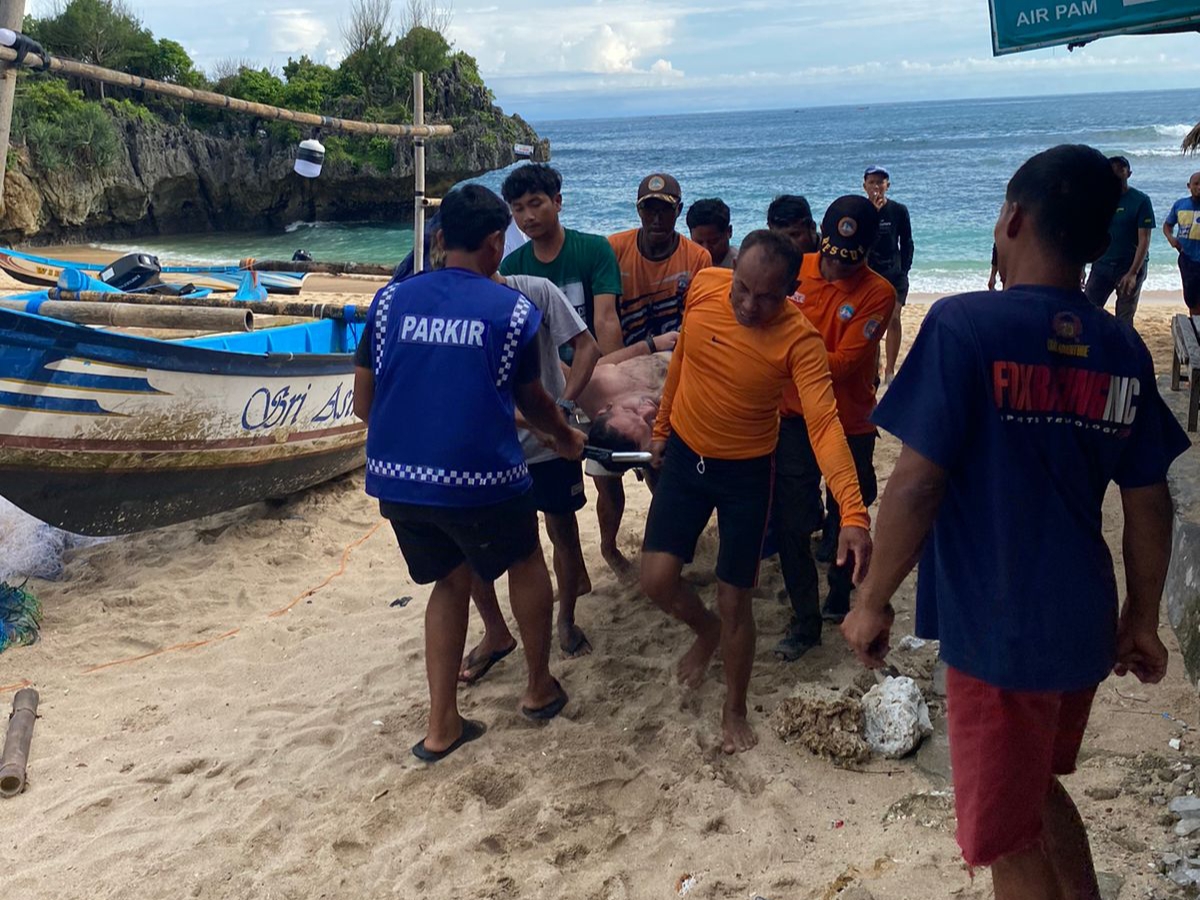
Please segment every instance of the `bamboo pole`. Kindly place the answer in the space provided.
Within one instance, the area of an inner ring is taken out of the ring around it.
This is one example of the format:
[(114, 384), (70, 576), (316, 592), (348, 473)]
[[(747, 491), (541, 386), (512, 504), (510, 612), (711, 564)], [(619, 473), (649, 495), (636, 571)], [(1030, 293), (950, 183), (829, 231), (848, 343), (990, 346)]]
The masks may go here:
[(261, 272), (283, 272), (337, 275), (358, 275), (390, 277), (393, 271), (392, 267), (375, 264), (364, 264), (349, 262), (308, 262), (285, 260), (259, 260), (252, 258), (240, 260), (239, 269)]
[[(400, 138), (431, 138), (448, 136), (454, 132), (451, 125), (422, 125), (371, 123), (300, 112), (234, 98), (215, 93), (139, 77), (89, 64), (51, 56), (48, 70), (100, 82), (168, 96), (208, 106), (240, 112), (267, 119), (291, 122), (300, 125), (315, 127), (327, 131)], [(0, 46), (0, 62), (16, 62), (16, 50)], [(42, 59), (30, 53), (21, 64), (26, 67), (32, 68), (42, 66)]]
[[(414, 142), (414, 224), (413, 273), (418, 274), (424, 270), (425, 189), (425, 154), (424, 141), (418, 137)], [(424, 126), (424, 81), (422, 72), (413, 72), (414, 114), (414, 126)]]
[(122, 303), (112, 303), (57, 301), (32, 301), (0, 299), (0, 308), (24, 312), (34, 312), (38, 315), (86, 325), (183, 330), (235, 331), (246, 332), (254, 330), (254, 317), (252, 312), (234, 309), (213, 309), (207, 308), (144, 306)]
[(0, 798), (11, 798), (20, 794), (25, 788), (27, 763), (39, 700), (39, 693), (31, 688), (24, 688), (16, 693), (13, 703), (13, 710), (10, 716), (3, 752), (0, 756)]
[[(0, 72), (0, 216), (5, 211), (4, 182), (6, 171), (17, 76), (16, 69), (5, 65)], [(18, 33), (22, 30), (25, 8), (25, 0), (0, 0), (0, 28), (6, 28)]]
[(277, 300), (243, 301), (214, 296), (196, 298), (87, 291), (75, 292), (51, 288), (49, 292), (50, 299), (66, 302), (123, 303), (141, 306), (181, 307), (240, 310), (265, 315), (288, 316), (301, 318), (364, 321), (369, 310), (368, 305), (321, 303), (309, 303), (301, 301), (281, 301)]

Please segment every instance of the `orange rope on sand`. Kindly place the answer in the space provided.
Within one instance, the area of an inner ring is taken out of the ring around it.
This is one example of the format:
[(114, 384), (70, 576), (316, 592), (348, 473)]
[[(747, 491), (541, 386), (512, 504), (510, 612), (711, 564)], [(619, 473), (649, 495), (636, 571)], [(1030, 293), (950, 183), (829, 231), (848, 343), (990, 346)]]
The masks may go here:
[(182, 643), (163, 648), (141, 655), (113, 661), (93, 666), (84, 670), (84, 674), (88, 674), (115, 666), (132, 663), (171, 652), (198, 648), (236, 635), (242, 629), (236, 628), (221, 635), (208, 639)]
[(33, 682), (27, 680), (23, 680), (15, 684), (0, 686), (0, 693), (20, 690), (33, 685)]
[[(133, 663), (168, 653), (195, 649), (233, 637), (241, 631), (240, 627), (212, 638), (177, 644), (136, 656), (95, 665), (84, 670), (84, 675), (121, 665)], [(285, 606), (268, 614), (269, 619), (276, 618), (286, 613), (302, 600), (311, 596), (330, 584), (335, 579), (345, 574), (348, 562), (353, 550), (365, 543), (383, 525), (381, 520), (373, 526), (368, 532), (344, 548), (340, 564), (337, 570), (316, 586), (306, 590)], [(32, 683), (27, 681), (20, 684), (0, 688), (0, 692), (22, 688)]]
[(335, 579), (345, 574), (348, 562), (353, 550), (360, 546), (373, 536), (382, 525), (384, 521), (379, 521), (366, 534), (344, 548), (339, 568), (322, 582), (318, 585), (301, 593), (286, 605), (268, 614), (268, 618), (276, 618), (282, 616), (296, 606), (300, 601), (309, 597), (330, 584)]

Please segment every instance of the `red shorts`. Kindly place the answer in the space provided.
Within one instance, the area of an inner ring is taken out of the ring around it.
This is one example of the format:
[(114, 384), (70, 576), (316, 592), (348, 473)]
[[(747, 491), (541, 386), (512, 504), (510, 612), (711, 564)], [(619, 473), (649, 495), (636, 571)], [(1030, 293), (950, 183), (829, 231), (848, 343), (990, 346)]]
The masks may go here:
[(1033, 845), (1041, 838), (1043, 808), (1054, 776), (1073, 773), (1096, 688), (1072, 692), (1025, 692), (1002, 690), (950, 667), (947, 674), (947, 706), (949, 739), (957, 818), (957, 839), (968, 865), (980, 868)]

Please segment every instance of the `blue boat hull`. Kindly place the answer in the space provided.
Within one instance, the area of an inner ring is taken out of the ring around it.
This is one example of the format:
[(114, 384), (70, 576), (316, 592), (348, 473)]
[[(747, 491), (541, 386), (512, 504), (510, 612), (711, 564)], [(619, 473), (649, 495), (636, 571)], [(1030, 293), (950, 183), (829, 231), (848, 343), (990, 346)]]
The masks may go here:
[[(0, 270), (23, 283), (42, 287), (55, 285), (64, 269), (76, 269), (96, 278), (104, 268), (104, 264), (79, 262), (43, 257), (6, 248), (0, 250)], [(162, 281), (169, 283), (192, 283), (198, 288), (220, 291), (235, 291), (239, 288), (244, 272), (236, 266), (163, 266)], [(285, 273), (259, 272), (259, 283), (270, 293), (294, 295), (300, 293), (306, 275), (302, 273)]]
[(35, 517), (68, 531), (91, 535), (123, 534), (164, 526), (302, 490), (362, 465), (366, 427), (353, 416), (353, 352), (361, 326), (326, 320), (257, 332), (178, 341), (153, 340), (87, 328), (31, 314), (0, 310), (0, 494)]

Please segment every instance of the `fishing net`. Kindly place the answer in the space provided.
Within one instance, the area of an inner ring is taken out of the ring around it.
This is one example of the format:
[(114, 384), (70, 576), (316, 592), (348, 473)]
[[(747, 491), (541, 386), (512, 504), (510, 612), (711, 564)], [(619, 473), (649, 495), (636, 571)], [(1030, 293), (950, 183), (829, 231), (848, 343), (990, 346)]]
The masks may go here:
[(54, 528), (28, 515), (0, 497), (0, 581), (17, 582), (31, 577), (52, 581), (62, 576), (64, 551), (77, 540), (73, 535)]
[(19, 587), (15, 587), (0, 580), (0, 653), (12, 646), (28, 645), (37, 641), (42, 617), (42, 608), (40, 602), (31, 594)]

